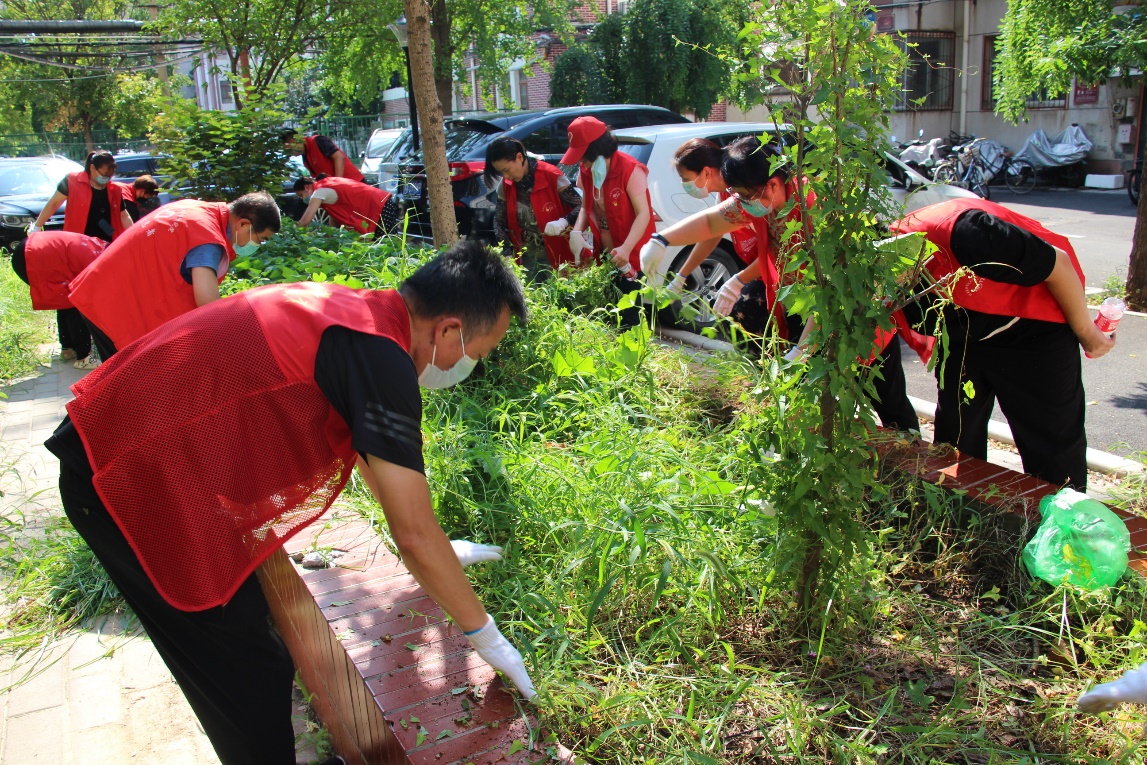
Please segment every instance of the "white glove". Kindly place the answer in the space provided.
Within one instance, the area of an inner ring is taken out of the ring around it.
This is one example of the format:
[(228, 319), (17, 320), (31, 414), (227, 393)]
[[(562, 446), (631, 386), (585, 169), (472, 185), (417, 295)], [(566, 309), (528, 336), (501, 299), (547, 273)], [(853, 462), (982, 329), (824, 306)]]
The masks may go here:
[(571, 230), (569, 236), (570, 249), (574, 257), (575, 266), (580, 266), (582, 263), (582, 251), (590, 247), (584, 232), (576, 230)]
[(643, 245), (639, 254), (641, 270), (650, 286), (659, 287), (663, 285), (667, 269), (665, 262), (667, 253), (665, 244), (654, 237)]
[(784, 360), (788, 362), (792, 362), (800, 358), (804, 355), (805, 349), (802, 345), (796, 345), (783, 355)]
[(37, 226), (34, 222), (27, 226), (26, 232), (28, 236), (43, 231), (42, 227)]
[(451, 545), (460, 563), (463, 568), (481, 562), (502, 560), (503, 547), (475, 543), (465, 540), (452, 540)]
[(745, 285), (736, 275), (727, 280), (720, 289), (714, 304), (714, 311), (719, 315), (728, 317), (731, 312)]
[(567, 219), (560, 218), (544, 225), (544, 236), (557, 236), (562, 234), (569, 226)]
[(485, 626), (476, 632), (467, 635), (473, 647), (480, 657), (495, 669), (501, 671), (508, 677), (527, 700), (531, 700), (537, 695), (526, 669), (520, 652), (502, 635), (493, 618), (488, 616), (488, 620)]
[(676, 274), (675, 277), (668, 287), (668, 291), (679, 296), (684, 292), (687, 279), (688, 278), (680, 274)]
[(1077, 707), (1084, 713), (1097, 713), (1112, 710), (1122, 703), (1147, 703), (1147, 662), (1136, 669), (1130, 670), (1117, 680), (1095, 686), (1077, 700)]

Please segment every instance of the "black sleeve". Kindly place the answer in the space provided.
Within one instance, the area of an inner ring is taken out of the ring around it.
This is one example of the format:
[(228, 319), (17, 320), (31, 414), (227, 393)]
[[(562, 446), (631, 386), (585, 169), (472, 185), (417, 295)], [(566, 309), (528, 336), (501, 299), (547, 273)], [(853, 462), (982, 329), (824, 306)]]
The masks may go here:
[(127, 198), (123, 198), (121, 202), (121, 207), (128, 212), (129, 216), (133, 222), (137, 222), (142, 217), (138, 206), (136, 202)]
[(339, 147), (328, 137), (323, 135), (316, 135), (316, 146), (325, 157), (332, 158), (336, 153), (340, 151)]
[(950, 241), (952, 254), (961, 265), (969, 267), (979, 276), (998, 282), (1027, 287), (1038, 285), (1049, 277), (1056, 263), (1056, 252), (1052, 246), (1032, 233), (980, 210), (969, 210), (960, 216), (953, 227)]
[(560, 197), (564, 203), (568, 205), (572, 208), (570, 213), (566, 217), (567, 222), (572, 226), (576, 224), (577, 219), (580, 213), (582, 202), (581, 196), (577, 192), (575, 186), (571, 184), (562, 189), (560, 193)]
[(66, 197), (68, 194), (68, 186), (69, 184), (67, 176), (61, 180), (57, 186), (55, 190)]
[(332, 406), (346, 422), (351, 430), (353, 446), (364, 458), (368, 455), (424, 473), (421, 426), (421, 397), (414, 365), (409, 355), (392, 340), (336, 326), (327, 329), (322, 335), (315, 361), (315, 381)]

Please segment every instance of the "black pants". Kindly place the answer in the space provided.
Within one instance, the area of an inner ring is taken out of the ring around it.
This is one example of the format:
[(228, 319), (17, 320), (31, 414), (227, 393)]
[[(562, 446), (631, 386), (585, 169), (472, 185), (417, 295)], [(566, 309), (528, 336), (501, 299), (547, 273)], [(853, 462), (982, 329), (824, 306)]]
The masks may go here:
[(99, 353), (102, 360), (106, 361), (112, 357), (117, 351), (116, 347), (109, 337), (93, 323), (89, 319), (86, 322)]
[(225, 606), (198, 612), (180, 611), (163, 600), (93, 487), (91, 470), (75, 427), (66, 418), (46, 445), (61, 461), (60, 494), (68, 518), (95, 553), (139, 620), (193, 708), (223, 765), (295, 765), (294, 736), (291, 721), (291, 689), (295, 669), (286, 648), (270, 621), (269, 607), (256, 577), (253, 573)]
[[(75, 351), (77, 358), (84, 359), (90, 354), (92, 343), (92, 338), (86, 321), (78, 309), (71, 308), (57, 310), (57, 322), (58, 338), (62, 349), (71, 349)], [(25, 244), (27, 240), (22, 240), (13, 247), (12, 266), (15, 273), (24, 283), (29, 284), (26, 263)]]
[(870, 400), (881, 422), (884, 427), (904, 431), (920, 431), (918, 418), (907, 394), (905, 376), (903, 371), (901, 342), (899, 337), (894, 337), (887, 347), (878, 357), (872, 367), (873, 373), (872, 379), (875, 396), (870, 396)]
[[(969, 456), (987, 459), (987, 425), (996, 400), (1011, 428), (1026, 473), (1060, 486), (1067, 485), (1084, 492), (1087, 483), (1085, 416), (1085, 400), (1078, 343), (1066, 327), (1063, 336), (1034, 348), (1001, 347), (970, 341), (954, 335), (941, 380), (941, 366), (936, 367), (939, 389), (935, 428), (935, 442), (952, 444)], [(971, 382), (974, 396), (968, 397), (964, 383)]]

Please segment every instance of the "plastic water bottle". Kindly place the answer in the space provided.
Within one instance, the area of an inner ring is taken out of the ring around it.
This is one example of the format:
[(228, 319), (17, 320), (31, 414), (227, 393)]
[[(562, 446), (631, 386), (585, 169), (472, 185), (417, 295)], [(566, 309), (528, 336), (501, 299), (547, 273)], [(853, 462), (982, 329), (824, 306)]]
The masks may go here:
[(1126, 309), (1124, 301), (1116, 297), (1111, 297), (1106, 299), (1099, 309), (1095, 323), (1098, 329), (1109, 336), (1114, 333)]
[[(1109, 297), (1100, 306), (1095, 322), (1097, 328), (1110, 337), (1115, 331), (1126, 309), (1124, 301), (1116, 297)], [(1089, 354), (1085, 353), (1086, 358), (1092, 358)]]

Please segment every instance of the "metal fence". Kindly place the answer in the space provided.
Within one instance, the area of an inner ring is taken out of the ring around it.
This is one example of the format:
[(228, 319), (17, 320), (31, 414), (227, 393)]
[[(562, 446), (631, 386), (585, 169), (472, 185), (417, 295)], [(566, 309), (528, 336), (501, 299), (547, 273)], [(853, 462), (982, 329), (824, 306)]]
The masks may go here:
[[(40, 132), (42, 133), (24, 134), (0, 135), (0, 156), (15, 157), (23, 157), (53, 155), (61, 155), (82, 163), (86, 158), (88, 151), (82, 135), (57, 132)], [(116, 131), (93, 131), (93, 140), (96, 148), (114, 152), (131, 151), (146, 151), (151, 144), (147, 139), (121, 138)]]
[(364, 116), (339, 116), (307, 121), (291, 120), (288, 125), (302, 132), (326, 135), (334, 141), (353, 162), (357, 163), (365, 149), (372, 133), (375, 129), (383, 126), (383, 121), (379, 116), (368, 115)]

